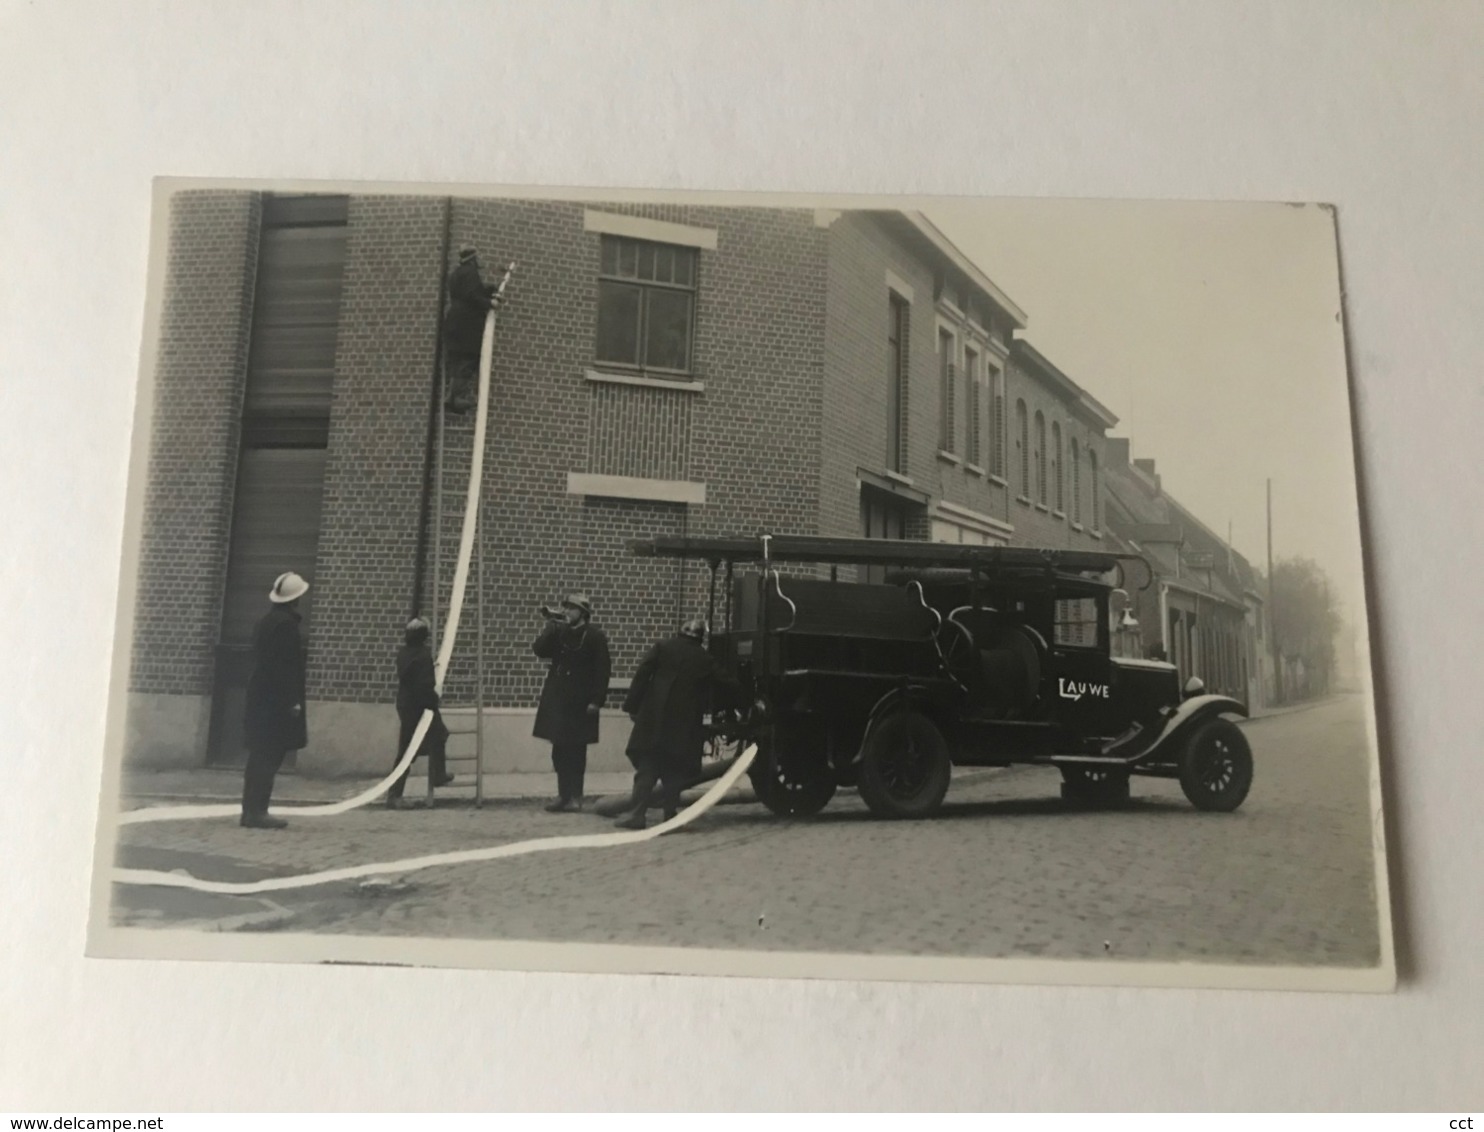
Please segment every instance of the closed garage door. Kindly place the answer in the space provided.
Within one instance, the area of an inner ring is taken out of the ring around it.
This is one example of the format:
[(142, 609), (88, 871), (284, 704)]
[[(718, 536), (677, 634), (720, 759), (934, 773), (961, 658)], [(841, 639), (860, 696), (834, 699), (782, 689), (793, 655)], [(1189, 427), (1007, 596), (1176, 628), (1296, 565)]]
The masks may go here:
[[(251, 668), (251, 642), (254, 626), (270, 606), (266, 596), (278, 574), (290, 569), (312, 578), (319, 533), (326, 449), (260, 448), (245, 450), (242, 455), (217, 665), (213, 761), (233, 763), (243, 760), (242, 732), (244, 687)], [(315, 593), (313, 587), (300, 604), (307, 639)]]
[(242, 747), (244, 690), (252, 665), (251, 642), (254, 626), (268, 608), (267, 595), (276, 576), (291, 569), (308, 578), (312, 588), (301, 604), (305, 640), (309, 640), (340, 306), (346, 252), (348, 199), (342, 196), (269, 196), (264, 198), (239, 467), (214, 687), (210, 756), (214, 763), (239, 763), (246, 757)]

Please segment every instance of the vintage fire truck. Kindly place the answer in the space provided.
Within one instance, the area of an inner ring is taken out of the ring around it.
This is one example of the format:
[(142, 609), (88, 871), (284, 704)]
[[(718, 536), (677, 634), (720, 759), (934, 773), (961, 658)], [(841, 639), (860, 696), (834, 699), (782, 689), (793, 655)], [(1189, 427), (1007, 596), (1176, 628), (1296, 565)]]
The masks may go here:
[(1250, 744), (1230, 717), (1247, 715), (1245, 704), (1207, 693), (1197, 678), (1182, 686), (1173, 664), (1111, 656), (1110, 599), (1124, 595), (1125, 566), (1142, 562), (1145, 588), (1153, 573), (1139, 556), (1080, 551), (778, 535), (730, 538), (653, 538), (629, 544), (636, 556), (700, 560), (710, 566), (710, 649), (740, 683), (742, 707), (716, 713), (715, 730), (728, 741), (759, 744), (750, 775), (759, 800), (777, 815), (804, 816), (822, 811), (840, 786), (854, 786), (874, 815), (920, 819), (939, 809), (955, 766), (989, 767), (1031, 763), (1060, 769), (1064, 799), (1086, 807), (1124, 803), (1132, 775), (1177, 779), (1190, 802), (1202, 811), (1233, 812), (1246, 798), (1254, 775)]

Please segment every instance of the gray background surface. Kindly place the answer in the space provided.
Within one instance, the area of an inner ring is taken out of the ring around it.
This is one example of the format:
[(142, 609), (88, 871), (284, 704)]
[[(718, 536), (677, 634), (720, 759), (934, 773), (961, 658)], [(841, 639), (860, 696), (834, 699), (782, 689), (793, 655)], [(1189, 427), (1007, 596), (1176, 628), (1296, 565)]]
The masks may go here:
[[(203, 5), (3, 4), (0, 43), (0, 578), (10, 595), (9, 644), (0, 654), (7, 801), (0, 827), (0, 1108), (51, 1111), (625, 1107), (1145, 1108), (1481, 1108), (1484, 982), (1478, 668), (1481, 479), (1477, 470), (1484, 285), (1484, 9), (1461, 3), (1037, 3), (262, 4), (234, 9)], [(161, 174), (683, 188), (1330, 201), (1339, 207), (1380, 691), (1402, 989), (1394, 996), (1015, 987), (947, 987), (84, 960), (83, 950), (148, 244), (149, 178)]]

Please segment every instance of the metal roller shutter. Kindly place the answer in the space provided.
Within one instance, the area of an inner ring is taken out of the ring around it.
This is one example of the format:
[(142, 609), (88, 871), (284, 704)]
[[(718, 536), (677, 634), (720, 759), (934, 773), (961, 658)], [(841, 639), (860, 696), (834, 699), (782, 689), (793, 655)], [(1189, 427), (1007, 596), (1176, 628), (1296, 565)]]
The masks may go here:
[[(253, 627), (268, 607), (267, 594), (275, 578), (286, 570), (298, 571), (313, 583), (321, 517), (336, 344), (347, 241), (347, 198), (339, 196), (269, 196), (264, 198), (238, 475), (216, 666), (210, 758), (216, 762), (241, 763), (243, 698), (252, 663), (251, 642)], [(308, 638), (315, 589), (300, 603)]]

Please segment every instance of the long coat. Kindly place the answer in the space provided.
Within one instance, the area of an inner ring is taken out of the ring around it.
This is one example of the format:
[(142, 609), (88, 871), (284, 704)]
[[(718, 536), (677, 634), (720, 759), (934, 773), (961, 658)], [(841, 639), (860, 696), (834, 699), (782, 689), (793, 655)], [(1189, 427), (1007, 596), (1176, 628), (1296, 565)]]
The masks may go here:
[(730, 699), (739, 690), (736, 682), (718, 663), (700, 642), (681, 634), (654, 644), (637, 667), (623, 710), (635, 720), (628, 746), (628, 754), (637, 767), (653, 760), (661, 773), (690, 778), (699, 773), (706, 736), (703, 718), (717, 692)]
[[(254, 634), (255, 665), (247, 685), (244, 725), (246, 747), (253, 751), (284, 751), (301, 749), (307, 745), (305, 658), (300, 632), (301, 617), (295, 610), (276, 605), (257, 624)], [(293, 710), (296, 704), (300, 708), (296, 716)]]
[(608, 641), (602, 630), (591, 624), (573, 627), (561, 622), (550, 622), (533, 644), (534, 654), (550, 661), (537, 712), (533, 734), (537, 738), (564, 745), (585, 745), (596, 743), (599, 737), (599, 716), (586, 712), (589, 705), (604, 706), (611, 674), (611, 662)]
[(435, 714), (427, 736), (432, 742), (447, 737), (448, 732), (439, 711), (440, 699), (436, 689), (435, 666), (430, 646), (424, 643), (419, 645), (404, 645), (399, 648), (396, 663), (399, 683), (396, 703), (405, 748), (424, 710), (432, 710)]
[(448, 354), (453, 357), (478, 357), (481, 351), (484, 326), (495, 287), (482, 281), (478, 265), (474, 260), (467, 260), (455, 267), (448, 278), (449, 306), (443, 325), (443, 343)]

